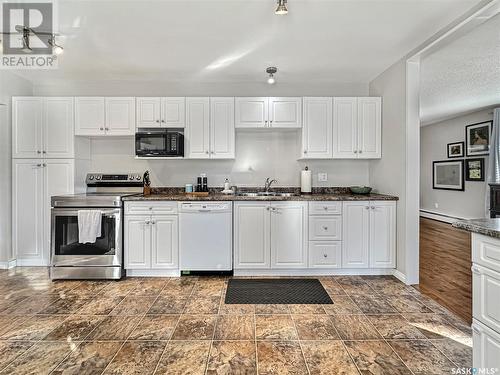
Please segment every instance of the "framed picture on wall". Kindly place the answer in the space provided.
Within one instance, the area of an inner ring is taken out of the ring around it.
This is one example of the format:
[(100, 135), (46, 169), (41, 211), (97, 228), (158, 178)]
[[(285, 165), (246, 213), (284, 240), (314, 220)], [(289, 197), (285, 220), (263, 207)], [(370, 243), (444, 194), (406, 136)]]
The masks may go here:
[(469, 156), (485, 155), (489, 154), (489, 147), (492, 127), (493, 121), (487, 121), (485, 122), (477, 123), (466, 126), (466, 155)]
[(485, 181), (484, 170), (484, 158), (478, 158), (474, 159), (467, 159), (465, 162), (465, 177), (466, 181)]
[(464, 157), (464, 142), (457, 142), (453, 143), (449, 143), (447, 146), (447, 152), (448, 158), (453, 158)]
[(464, 191), (464, 160), (445, 160), (441, 161), (433, 161), (433, 189), (450, 190)]

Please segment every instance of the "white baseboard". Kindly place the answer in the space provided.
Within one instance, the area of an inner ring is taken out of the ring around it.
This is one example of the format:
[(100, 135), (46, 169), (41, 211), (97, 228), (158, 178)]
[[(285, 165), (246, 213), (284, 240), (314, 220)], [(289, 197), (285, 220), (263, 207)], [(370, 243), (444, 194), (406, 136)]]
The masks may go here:
[(126, 276), (133, 277), (180, 277), (180, 269), (128, 269), (124, 271), (126, 272)]
[(322, 276), (345, 275), (393, 275), (395, 269), (236, 269), (234, 272), (234, 276)]
[(21, 267), (48, 267), (49, 265), (46, 261), (38, 259), (17, 259), (16, 264), (16, 266)]
[(406, 284), (406, 275), (404, 274), (400, 271), (396, 269), (394, 269), (393, 272), (393, 276), (400, 280), (402, 282)]
[(16, 262), (15, 258), (14, 260), (4, 262), (0, 262), (0, 269), (10, 269), (16, 267), (17, 262)]

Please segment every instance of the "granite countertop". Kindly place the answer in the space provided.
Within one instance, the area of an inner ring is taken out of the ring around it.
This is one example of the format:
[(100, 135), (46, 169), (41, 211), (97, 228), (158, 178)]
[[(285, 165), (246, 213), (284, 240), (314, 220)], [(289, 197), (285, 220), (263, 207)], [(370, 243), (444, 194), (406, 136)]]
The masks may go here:
[[(297, 195), (287, 196), (251, 196), (231, 195), (221, 194), (219, 189), (210, 189), (209, 196), (196, 196), (184, 194), (183, 190), (179, 188), (153, 188), (151, 194), (146, 196), (142, 194), (124, 197), (124, 201), (186, 201), (365, 201), (369, 200), (376, 201), (394, 201), (399, 199), (399, 197), (381, 194), (355, 195), (345, 188), (318, 188), (314, 189), (312, 194), (300, 194), (300, 189), (294, 188), (277, 188), (271, 190), (277, 192), (291, 192)], [(241, 192), (251, 192), (253, 189), (242, 189)]]
[(479, 219), (463, 220), (455, 222), (452, 225), (453, 227), (466, 230), (472, 232), (477, 233), (496, 238), (500, 238), (500, 218), (482, 218), (484, 219)]

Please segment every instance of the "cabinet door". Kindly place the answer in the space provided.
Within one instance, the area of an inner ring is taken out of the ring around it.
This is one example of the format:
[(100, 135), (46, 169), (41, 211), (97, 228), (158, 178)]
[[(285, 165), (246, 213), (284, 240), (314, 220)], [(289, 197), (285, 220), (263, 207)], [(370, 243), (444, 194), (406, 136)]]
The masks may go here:
[(343, 268), (367, 268), (369, 265), (369, 240), (370, 206), (368, 201), (360, 201), (358, 202), (344, 202), (343, 207), (343, 241), (342, 264)]
[(72, 97), (48, 97), (43, 99), (43, 148), (42, 153), (45, 158), (74, 158), (74, 101)]
[(210, 98), (210, 154), (211, 158), (220, 159), (231, 159), (235, 157), (235, 136), (234, 113), (234, 98), (224, 97), (225, 98), (218, 97), (220, 98)]
[(328, 97), (305, 97), (303, 100), (303, 117), (302, 140), (302, 158), (331, 158), (332, 156), (332, 106), (332, 98)]
[(162, 127), (173, 128), (185, 128), (185, 97), (168, 97), (166, 98), (162, 98), (162, 112), (161, 121)]
[(186, 157), (191, 158), (200, 159), (209, 158), (210, 156), (209, 144), (210, 140), (209, 111), (209, 98), (205, 97), (193, 97), (186, 99), (186, 120), (185, 139)]
[(307, 202), (300, 202), (271, 203), (271, 268), (307, 268)]
[(50, 230), (51, 216), (51, 197), (57, 195), (74, 194), (74, 174), (75, 168), (74, 163), (74, 159), (44, 159), (42, 165), (44, 174), (43, 179), (44, 188), (43, 191), (43, 218), (44, 228), (43, 232), (44, 244), (44, 257), (47, 262), (49, 261), (50, 253), (50, 240), (51, 234)]
[(179, 267), (178, 256), (178, 216), (153, 216), (151, 221), (152, 229), (151, 263), (151, 269), (176, 269)]
[(370, 267), (375, 268), (395, 268), (396, 229), (396, 204), (393, 202), (376, 202), (372, 201), (370, 204), (370, 253), (369, 257), (370, 261)]
[(302, 128), (302, 98), (298, 97), (273, 97), (269, 99), (269, 125), (274, 128)]
[(86, 136), (100, 136), (105, 135), (105, 104), (104, 97), (75, 97), (75, 135)]
[(135, 133), (135, 98), (131, 97), (107, 97), (105, 100), (106, 113), (105, 120), (105, 129), (107, 135), (123, 136), (134, 135)]
[(258, 202), (234, 202), (234, 269), (240, 269), (270, 268), (270, 204)]
[(358, 157), (367, 159), (374, 158), (381, 158), (381, 97), (360, 97), (358, 100)]
[(12, 158), (34, 158), (41, 157), (42, 151), (42, 98), (32, 97), (16, 97), (11, 100), (13, 105), (12, 112)]
[(138, 128), (152, 128), (161, 126), (161, 98), (153, 97), (136, 97), (136, 115), (137, 113), (136, 126)]
[(358, 126), (357, 119), (357, 98), (345, 97), (338, 97), (333, 99), (333, 158), (357, 158), (358, 153), (357, 136), (357, 130)]
[(341, 257), (342, 241), (309, 241), (309, 268), (341, 268)]
[(41, 160), (33, 159), (18, 159), (13, 161), (13, 166), (12, 170), (13, 176), (12, 197), (13, 205), (12, 209), (13, 235), (13, 252), (17, 255), (18, 265), (45, 265), (44, 261), (43, 246), (43, 224), (44, 220), (43, 211), (44, 206), (43, 199), (43, 169)]
[(150, 216), (125, 216), (124, 224), (124, 269), (147, 269), (151, 268), (151, 223)]
[(473, 263), (472, 270), (473, 292), (472, 291), (473, 301), (473, 317), (479, 320), (483, 323), (500, 331), (500, 301), (498, 297), (500, 294), (500, 273)]
[[(496, 369), (500, 368), (500, 334), (474, 319), (472, 327), (473, 333), (473, 367), (479, 369)], [(493, 374), (495, 372), (489, 372)]]
[(268, 109), (268, 97), (237, 97), (235, 100), (235, 128), (263, 128), (269, 126)]

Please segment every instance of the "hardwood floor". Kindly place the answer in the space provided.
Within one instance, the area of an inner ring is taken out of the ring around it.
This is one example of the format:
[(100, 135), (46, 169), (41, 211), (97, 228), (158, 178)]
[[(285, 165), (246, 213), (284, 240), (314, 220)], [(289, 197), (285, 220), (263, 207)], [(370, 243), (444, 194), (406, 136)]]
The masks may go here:
[(471, 244), (470, 233), (454, 228), (450, 224), (425, 218), (420, 218), (420, 282), (418, 289), (423, 293), (434, 299), (470, 323), (472, 319), (472, 289), (471, 258)]

